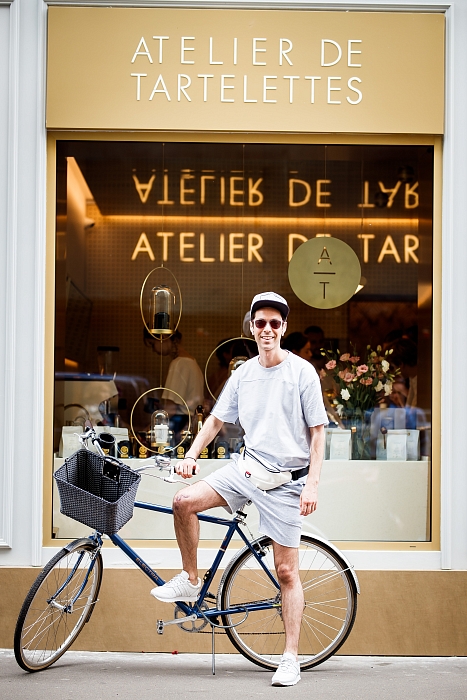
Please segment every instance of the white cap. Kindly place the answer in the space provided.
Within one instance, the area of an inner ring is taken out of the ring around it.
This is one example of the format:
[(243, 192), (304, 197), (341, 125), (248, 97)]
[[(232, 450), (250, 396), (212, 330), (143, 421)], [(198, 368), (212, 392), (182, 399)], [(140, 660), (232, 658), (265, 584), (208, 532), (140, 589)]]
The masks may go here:
[(289, 307), (285, 299), (275, 292), (264, 292), (257, 295), (253, 298), (250, 311), (252, 319), (256, 311), (261, 308), (270, 307), (278, 309), (285, 320), (289, 313)]

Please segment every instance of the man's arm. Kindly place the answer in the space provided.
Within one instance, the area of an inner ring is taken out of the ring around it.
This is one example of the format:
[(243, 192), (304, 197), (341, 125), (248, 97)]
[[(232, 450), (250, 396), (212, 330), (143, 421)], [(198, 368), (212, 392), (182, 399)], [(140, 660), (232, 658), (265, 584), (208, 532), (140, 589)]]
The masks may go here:
[(319, 479), (324, 455), (325, 436), (324, 425), (321, 425), (310, 428), (311, 439), (310, 454), (310, 466), (308, 476), (300, 498), (300, 515), (308, 515), (316, 510), (317, 506), (318, 490)]
[(195, 462), (201, 452), (216, 436), (223, 425), (223, 421), (211, 414), (207, 419), (204, 424), (187, 453), (184, 460), (177, 464), (176, 469), (176, 473), (186, 479), (193, 477), (193, 467), (196, 467), (196, 474), (200, 470)]

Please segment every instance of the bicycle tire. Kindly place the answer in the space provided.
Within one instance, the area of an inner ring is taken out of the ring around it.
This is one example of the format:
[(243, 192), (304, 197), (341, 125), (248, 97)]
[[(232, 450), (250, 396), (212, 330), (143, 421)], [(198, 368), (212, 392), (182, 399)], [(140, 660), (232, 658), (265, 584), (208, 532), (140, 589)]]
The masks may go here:
[[(18, 617), (14, 638), (14, 650), (16, 661), (23, 670), (30, 672), (34, 672), (46, 669), (58, 660), (74, 642), (85, 624), (89, 621), (99, 594), (102, 579), (103, 567), (102, 557), (100, 551), (96, 552), (96, 543), (91, 540), (77, 540), (58, 552), (46, 565), (33, 584), (25, 599)], [(86, 575), (94, 558), (95, 560), (86, 582)], [(81, 556), (80, 566), (73, 571), (79, 560)], [(60, 590), (56, 598), (50, 599)], [(78, 592), (80, 597), (73, 601)], [(84, 581), (84, 589), (79, 593)], [(71, 609), (67, 609), (72, 600)]]
[[(305, 598), (305, 606), (302, 619), (299, 649), (299, 660), (302, 671), (314, 667), (332, 656), (342, 645), (352, 630), (357, 610), (357, 589), (354, 578), (347, 564), (332, 548), (310, 536), (302, 535), (299, 551), (300, 572)], [(234, 647), (246, 658), (262, 668), (276, 670), (286, 641), (281, 614), (280, 593), (261, 568), (249, 548), (244, 547), (229, 565), (220, 582), (218, 593), (218, 605), (224, 610), (234, 607), (239, 607), (239, 614), (222, 615), (223, 624), (229, 626), (239, 621), (243, 604), (269, 600), (276, 606), (267, 610), (251, 612), (243, 624), (225, 630)], [(275, 578), (272, 548), (272, 540), (268, 537), (261, 537), (253, 543), (257, 549), (262, 548), (265, 552), (263, 560)]]

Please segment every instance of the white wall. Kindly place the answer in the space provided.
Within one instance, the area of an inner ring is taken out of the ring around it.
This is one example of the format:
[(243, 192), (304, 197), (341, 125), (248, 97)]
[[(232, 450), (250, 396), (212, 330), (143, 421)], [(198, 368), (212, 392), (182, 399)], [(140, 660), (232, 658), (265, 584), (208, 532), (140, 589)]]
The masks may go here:
[[(0, 521), (0, 547), (3, 539), (11, 547), (0, 549), (0, 565), (12, 566), (38, 564), (47, 554), (41, 547), (43, 404), (43, 370), (45, 223), (45, 122), (44, 117), (45, 5), (39, 0), (15, 0), (10, 7), (0, 0), (0, 295), (4, 301), (0, 307), (0, 476), (2, 517)], [(357, 3), (330, 2), (314, 4), (299, 1), (278, 3), (257, 1), (255, 6), (324, 9), (401, 9), (415, 11), (447, 11), (447, 110), (444, 167), (443, 222), (443, 366), (442, 379), (443, 407), (442, 430), (442, 566), (467, 569), (467, 452), (465, 442), (465, 353), (467, 349), (467, 325), (465, 315), (467, 296), (467, 140), (465, 132), (465, 115), (467, 111), (467, 1), (457, 0), (442, 4), (430, 0), (420, 3), (361, 2)], [(440, 565), (439, 555), (419, 552), (359, 552), (354, 555), (358, 568), (435, 568)], [(188, 2), (160, 2), (166, 6), (191, 6)], [(205, 1), (205, 7), (220, 3)], [(80, 4), (100, 4), (82, 0)], [(7, 477), (12, 476), (11, 488)]]
[(465, 383), (462, 369), (464, 352), (467, 348), (466, 302), (467, 298), (467, 199), (465, 195), (467, 184), (467, 142), (465, 118), (467, 111), (467, 83), (465, 79), (467, 68), (467, 49), (465, 41), (467, 34), (467, 3), (463, 0), (455, 0), (448, 14), (447, 33), (447, 68), (448, 72), (446, 110), (446, 120), (443, 185), (443, 285), (442, 344), (443, 348), (442, 367), (442, 537), (443, 565), (447, 567), (467, 569), (467, 455), (465, 437), (465, 412), (462, 407), (465, 401)]
[[(8, 93), (9, 79), (9, 38), (10, 8), (6, 6), (0, 6), (0, 156), (0, 299), (5, 300), (6, 287), (5, 282), (6, 262), (7, 226), (8, 176), (8, 115), (9, 97)], [(10, 514), (4, 502), (1, 512), (0, 523), (0, 543), (7, 544), (11, 538), (10, 527)], [(5, 473), (3, 459), (0, 463), (0, 487), (5, 495), (11, 490), (10, 475)], [(3, 302), (0, 306), (0, 329), (5, 329), (5, 305)], [(0, 342), (0, 368), (5, 367), (5, 344)], [(5, 374), (0, 371), (0, 397), (5, 395)], [(0, 400), (0, 425), (4, 425), (4, 403)]]
[[(4, 271), (1, 276), (5, 289), (0, 320), (0, 346), (4, 355), (0, 375), (3, 417), (0, 424), (1, 462), (4, 480), (0, 501), (2, 508), (2, 537), (11, 548), (0, 550), (1, 565), (23, 565), (38, 564), (41, 556), (40, 538), (42, 499), (43, 381), (43, 350), (45, 254), (45, 164), (44, 87), (45, 5), (35, 0), (14, 0), (10, 7), (1, 6), (1, 32), (7, 32), (9, 40), (0, 43), (2, 69), (4, 64), (8, 67), (7, 108), (0, 107), (0, 144), (6, 135), (8, 144), (6, 184), (1, 178), (0, 202), (6, 200), (6, 222), (0, 246), (5, 246), (1, 261)], [(0, 75), (3, 82), (3, 69)]]

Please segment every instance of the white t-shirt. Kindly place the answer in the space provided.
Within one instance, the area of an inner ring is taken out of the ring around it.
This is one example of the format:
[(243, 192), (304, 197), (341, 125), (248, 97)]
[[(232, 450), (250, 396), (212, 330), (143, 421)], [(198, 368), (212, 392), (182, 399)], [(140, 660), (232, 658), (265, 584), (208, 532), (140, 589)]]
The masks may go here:
[[(181, 395), (187, 404), (192, 414), (198, 405), (203, 404), (204, 392), (204, 377), (195, 359), (190, 357), (177, 357), (170, 364), (165, 384), (166, 388), (174, 391)], [(180, 398), (170, 391), (165, 390), (162, 394), (162, 398), (173, 401), (179, 408), (179, 413), (186, 414), (186, 408)]]
[(245, 432), (245, 446), (280, 469), (302, 468), (309, 464), (311, 438), (309, 428), (328, 423), (323, 401), (319, 377), (313, 366), (305, 360), (289, 352), (286, 359), (278, 365), (270, 368), (265, 368), (260, 365), (258, 356), (250, 359), (231, 375), (211, 413), (223, 422), (234, 423), (238, 420)]

